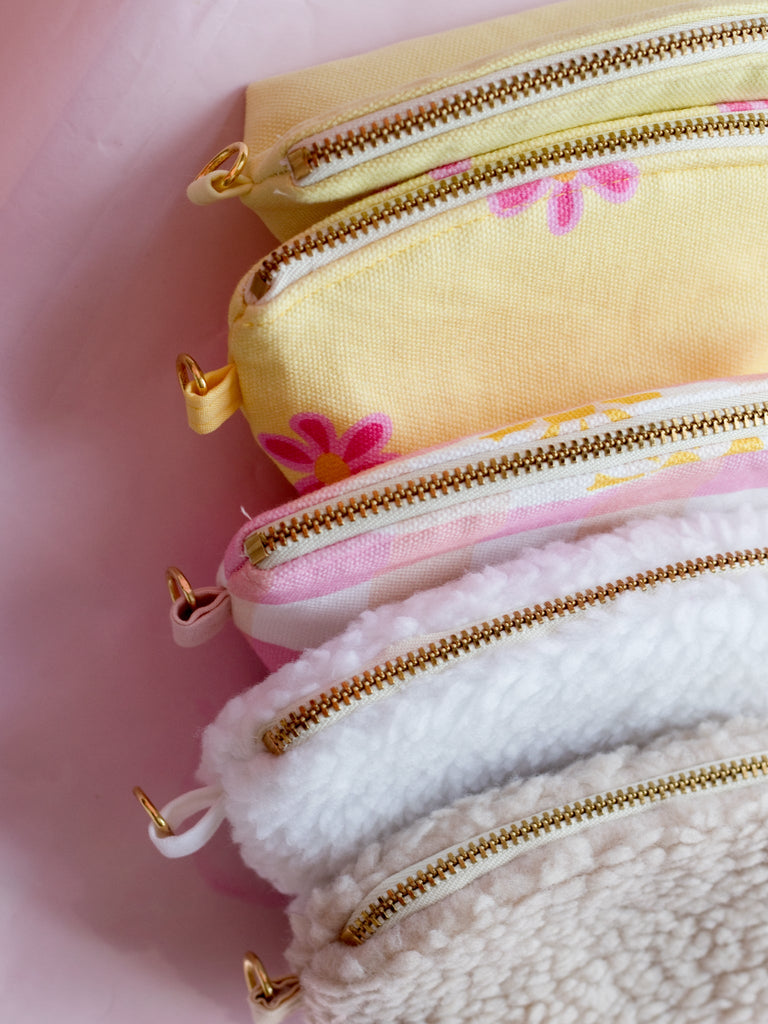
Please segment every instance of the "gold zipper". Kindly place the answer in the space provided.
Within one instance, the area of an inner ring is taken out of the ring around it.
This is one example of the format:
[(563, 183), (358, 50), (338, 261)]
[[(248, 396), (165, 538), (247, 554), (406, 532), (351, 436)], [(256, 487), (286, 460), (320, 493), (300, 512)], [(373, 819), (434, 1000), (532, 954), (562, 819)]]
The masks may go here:
[(673, 444), (732, 430), (768, 425), (768, 402), (763, 402), (675, 418), (645, 425), (630, 426), (625, 429), (515, 453), (432, 474), (340, 500), (335, 506), (328, 505), (256, 531), (245, 538), (244, 550), (252, 565), (259, 565), (273, 553), (315, 535), (353, 524), (370, 516), (384, 516), (406, 506), (415, 506), (469, 490), (476, 486), (493, 486), (522, 475), (641, 449), (645, 446)]
[(271, 754), (281, 755), (293, 744), (307, 737), (354, 707), (366, 703), (385, 690), (393, 690), (418, 672), (426, 672), (512, 635), (615, 599), (621, 594), (654, 587), (659, 584), (701, 577), (707, 573), (764, 565), (768, 560), (768, 547), (708, 556), (646, 571), (579, 592), (519, 610), (488, 622), (477, 624), (396, 657), (350, 678), (285, 714), (276, 722), (267, 726), (261, 734), (262, 743)]
[(333, 223), (278, 247), (256, 267), (248, 290), (254, 302), (264, 297), (281, 268), (351, 241), (401, 219), (462, 197), (477, 198), (473, 193), (491, 186), (509, 185), (515, 178), (576, 161), (610, 158), (651, 145), (683, 143), (720, 137), (765, 134), (768, 119), (764, 112), (742, 112), (734, 114), (711, 115), (642, 125), (555, 144), (469, 170), (438, 181), (427, 183), (412, 191), (380, 202), (346, 220)]
[(485, 109), (554, 91), (587, 79), (595, 79), (699, 52), (762, 40), (768, 38), (768, 20), (762, 18), (677, 30), (655, 38), (646, 38), (585, 55), (554, 57), (550, 64), (480, 84), (437, 99), (425, 98), (403, 112), (394, 111), (367, 124), (346, 128), (343, 124), (335, 135), (293, 149), (287, 155), (295, 180), (302, 181), (323, 163), (365, 152), (391, 140), (423, 133), (439, 126), (473, 117)]
[[(385, 890), (379, 895), (371, 894), (364, 900), (368, 907), (354, 912), (339, 938), (349, 945), (360, 945), (404, 910), (419, 909), (413, 906), (427, 893), (432, 895), (431, 903), (440, 898), (439, 888), (448, 878), (466, 871), (469, 875), (464, 884), (486, 871), (475, 867), (495, 857), (501, 862), (508, 862), (534, 840), (545, 842), (617, 814), (643, 810), (660, 801), (764, 780), (768, 774), (768, 751), (725, 762), (699, 766), (557, 807), (474, 838), (465, 845), (442, 851), (433, 860), (402, 873), (405, 877), (387, 879), (379, 888)], [(487, 871), (498, 865), (490, 863), (483, 866)]]

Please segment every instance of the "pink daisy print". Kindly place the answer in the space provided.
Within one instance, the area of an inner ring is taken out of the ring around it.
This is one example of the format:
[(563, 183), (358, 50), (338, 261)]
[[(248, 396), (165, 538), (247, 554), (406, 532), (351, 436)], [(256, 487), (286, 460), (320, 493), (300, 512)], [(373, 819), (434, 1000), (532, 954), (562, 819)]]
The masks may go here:
[(288, 469), (308, 473), (295, 482), (297, 490), (303, 493), (334, 483), (362, 470), (367, 469), (396, 457), (398, 453), (385, 453), (381, 451), (391, 438), (394, 427), (389, 417), (381, 412), (363, 417), (339, 437), (331, 421), (323, 415), (312, 412), (295, 414), (289, 421), (290, 427), (301, 439), (275, 434), (261, 434), (258, 439), (267, 454), (277, 462)]
[(755, 99), (757, 100), (725, 102), (717, 105), (717, 109), (721, 112), (740, 112), (744, 111), (768, 109), (768, 100), (764, 99)]
[(471, 159), (462, 159), (462, 160), (444, 165), (429, 171), (430, 176), (435, 180), (441, 180), (454, 175), (462, 173), (471, 169)]
[(622, 203), (632, 198), (637, 190), (640, 172), (636, 165), (627, 161), (619, 161), (582, 170), (565, 172), (531, 182), (517, 185), (490, 196), (487, 201), (491, 210), (497, 217), (511, 217), (521, 212), (539, 200), (547, 198), (547, 219), (550, 232), (555, 235), (563, 235), (572, 231), (580, 222), (584, 207), (583, 192), (589, 187), (601, 198), (612, 203)]

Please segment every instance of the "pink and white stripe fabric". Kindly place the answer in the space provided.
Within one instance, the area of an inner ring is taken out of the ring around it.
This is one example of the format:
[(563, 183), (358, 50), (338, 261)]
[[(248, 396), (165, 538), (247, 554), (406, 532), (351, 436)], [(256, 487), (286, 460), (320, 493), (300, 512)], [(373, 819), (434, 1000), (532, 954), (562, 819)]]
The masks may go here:
[(337, 503), (343, 496), (370, 491), (394, 480), (405, 482), (440, 468), (462, 467), (477, 461), (618, 431), (629, 426), (752, 404), (768, 397), (768, 374), (673, 388), (607, 401), (505, 428), (382, 465), (248, 521), (230, 542), (219, 572), (219, 583), (230, 592), (233, 620), (271, 670), (338, 633), (356, 615), (484, 566), (511, 558), (523, 550), (554, 539), (570, 540), (589, 532), (614, 527), (638, 515), (682, 513), (696, 506), (727, 506), (733, 496), (765, 485), (768, 474), (768, 426), (710, 433), (673, 449), (652, 445), (639, 452), (588, 460), (549, 471), (519, 475), (511, 488), (491, 494), (476, 486), (453, 502), (431, 509), (426, 502), (380, 524), (371, 516), (362, 534), (323, 536), (320, 546), (267, 568), (252, 566), (243, 549), (247, 536), (273, 523)]

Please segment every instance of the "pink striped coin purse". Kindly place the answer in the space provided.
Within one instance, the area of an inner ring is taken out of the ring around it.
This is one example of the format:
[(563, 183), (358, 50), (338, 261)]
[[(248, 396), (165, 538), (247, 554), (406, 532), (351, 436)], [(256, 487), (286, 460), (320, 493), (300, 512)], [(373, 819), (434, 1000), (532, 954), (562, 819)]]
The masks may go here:
[(231, 541), (220, 569), (218, 585), (177, 597), (170, 612), (176, 641), (191, 646), (214, 634), (230, 616), (269, 668), (275, 668), (335, 634), (355, 615), (490, 564), (495, 564), (548, 540), (572, 538), (659, 511), (704, 506), (711, 496), (727, 493), (746, 496), (766, 479), (768, 459), (768, 375), (689, 385), (607, 400), (500, 429), (379, 466), (247, 521)]

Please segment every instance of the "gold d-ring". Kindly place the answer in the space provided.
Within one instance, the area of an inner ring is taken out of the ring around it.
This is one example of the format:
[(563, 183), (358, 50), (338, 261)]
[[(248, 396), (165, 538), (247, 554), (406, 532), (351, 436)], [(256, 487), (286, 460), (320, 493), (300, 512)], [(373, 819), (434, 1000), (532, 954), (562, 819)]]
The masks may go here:
[(231, 157), (236, 157), (234, 164), (224, 177), (211, 181), (212, 187), (218, 192), (223, 192), (235, 185), (237, 179), (244, 167), (249, 154), (248, 147), (242, 142), (236, 142), (227, 146), (213, 157), (198, 174), (195, 180), (205, 176), (216, 170)]
[(133, 788), (133, 793), (152, 821), (154, 825), (158, 837), (164, 838), (175, 835), (173, 830), (146, 794), (138, 785)]
[(184, 392), (188, 383), (193, 382), (196, 389), (199, 395), (205, 395), (208, 389), (208, 385), (205, 377), (198, 363), (188, 353), (182, 353), (177, 356), (176, 363), (176, 371), (182, 391)]
[(247, 952), (244, 957), (243, 966), (245, 979), (249, 994), (258, 991), (267, 1001), (273, 998), (275, 990), (271, 980), (259, 957), (252, 952)]
[(172, 602), (175, 603), (179, 597), (183, 597), (190, 611), (193, 611), (197, 605), (197, 599), (189, 581), (180, 569), (175, 566), (169, 566), (166, 570), (166, 581)]
[(247, 952), (244, 957), (243, 966), (248, 995), (249, 1003), (269, 1011), (273, 1011), (299, 1000), (301, 993), (301, 986), (297, 976), (291, 975), (279, 978), (270, 978), (263, 964), (257, 955), (252, 952)]

